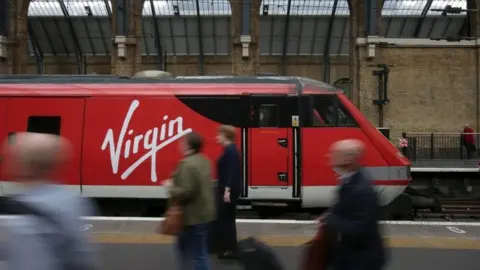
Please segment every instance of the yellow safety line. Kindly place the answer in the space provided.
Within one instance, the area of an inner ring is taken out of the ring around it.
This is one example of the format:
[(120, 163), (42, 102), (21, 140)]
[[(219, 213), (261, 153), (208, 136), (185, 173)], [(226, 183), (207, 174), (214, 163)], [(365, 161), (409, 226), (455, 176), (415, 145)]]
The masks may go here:
[[(394, 248), (414, 248), (437, 249), (469, 249), (480, 250), (480, 240), (471, 238), (428, 237), (386, 237), (385, 240), (388, 246)], [(123, 233), (92, 233), (93, 241), (100, 243), (113, 244), (170, 244), (174, 243), (174, 238), (170, 236), (155, 234)], [(254, 236), (258, 239), (271, 246), (284, 247), (297, 247), (302, 245), (311, 239), (311, 236), (296, 236), (274, 235), (269, 235), (267, 236)], [(239, 239), (243, 239), (247, 237), (239, 237)]]

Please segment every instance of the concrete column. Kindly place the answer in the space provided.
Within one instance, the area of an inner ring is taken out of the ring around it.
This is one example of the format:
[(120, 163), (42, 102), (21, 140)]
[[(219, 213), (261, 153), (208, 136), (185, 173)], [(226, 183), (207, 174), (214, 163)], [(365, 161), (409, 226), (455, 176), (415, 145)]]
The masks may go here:
[[(261, 0), (251, 0), (235, 1), (231, 0), (230, 2), (232, 11), (232, 50), (231, 58), (232, 62), (232, 75), (257, 75), (259, 68), (259, 57), (260, 53), (258, 44), (260, 31), (260, 8)], [(249, 7), (248, 9), (244, 9), (244, 6)], [(249, 13), (243, 12), (249, 10)]]
[(27, 19), (29, 0), (0, 0), (0, 63), (0, 74), (22, 74), (26, 73), (26, 68), (28, 60), (27, 50), (28, 42), (28, 23)]
[(142, 38), (141, 18), (144, 0), (112, 0), (112, 19), (113, 47), (111, 59), (111, 73), (120, 76), (132, 76), (140, 69), (142, 60), (139, 42), (141, 42)]

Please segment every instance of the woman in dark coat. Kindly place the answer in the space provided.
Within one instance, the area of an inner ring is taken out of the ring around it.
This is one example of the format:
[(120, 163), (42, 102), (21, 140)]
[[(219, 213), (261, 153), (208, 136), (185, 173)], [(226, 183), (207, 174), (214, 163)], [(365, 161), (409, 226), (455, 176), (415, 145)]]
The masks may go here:
[(214, 240), (215, 250), (219, 252), (219, 258), (234, 258), (237, 250), (236, 219), (236, 208), (241, 189), (241, 173), (240, 156), (235, 143), (236, 132), (234, 127), (230, 126), (222, 126), (218, 128), (217, 139), (217, 143), (221, 144), (225, 149), (217, 161), (217, 188), (216, 192), (217, 210), (217, 218), (214, 232)]

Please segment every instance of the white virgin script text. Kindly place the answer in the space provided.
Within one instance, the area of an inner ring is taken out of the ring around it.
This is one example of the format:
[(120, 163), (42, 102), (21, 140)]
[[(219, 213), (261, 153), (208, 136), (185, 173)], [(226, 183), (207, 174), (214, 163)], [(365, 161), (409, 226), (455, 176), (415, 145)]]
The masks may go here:
[(163, 116), (164, 123), (159, 127), (155, 127), (142, 134), (134, 135), (134, 130), (129, 128), (129, 124), (135, 111), (140, 105), (139, 100), (133, 100), (123, 122), (120, 132), (115, 140), (114, 129), (108, 129), (101, 147), (102, 151), (109, 149), (112, 169), (114, 174), (118, 174), (119, 164), (121, 159), (126, 159), (131, 155), (137, 154), (140, 147), (147, 151), (125, 170), (121, 175), (121, 179), (125, 180), (137, 168), (148, 159), (150, 158), (151, 182), (157, 182), (156, 167), (156, 153), (163, 148), (177, 140), (192, 131), (192, 129), (183, 129), (183, 118), (179, 116), (173, 120), (168, 121), (168, 115)]

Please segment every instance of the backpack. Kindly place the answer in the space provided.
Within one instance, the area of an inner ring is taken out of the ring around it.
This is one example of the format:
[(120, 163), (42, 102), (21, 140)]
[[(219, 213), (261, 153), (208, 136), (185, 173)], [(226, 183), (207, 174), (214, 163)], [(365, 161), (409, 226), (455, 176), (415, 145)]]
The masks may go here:
[[(4, 206), (9, 214), (14, 215), (31, 215), (43, 220), (49, 224), (53, 228), (57, 231), (64, 231), (64, 229), (59, 221), (53, 216), (48, 213), (29, 204), (20, 201), (4, 198)], [(63, 256), (57, 254), (61, 254), (60, 250), (64, 250), (69, 248), (74, 240), (69, 233), (64, 233), (63, 236), (65, 237), (62, 242), (58, 247), (54, 248), (54, 253), (61, 261), (63, 270), (93, 270), (93, 267), (83, 266), (77, 265), (72, 262), (63, 260)], [(49, 239), (45, 237), (44, 241), (48, 243)]]

